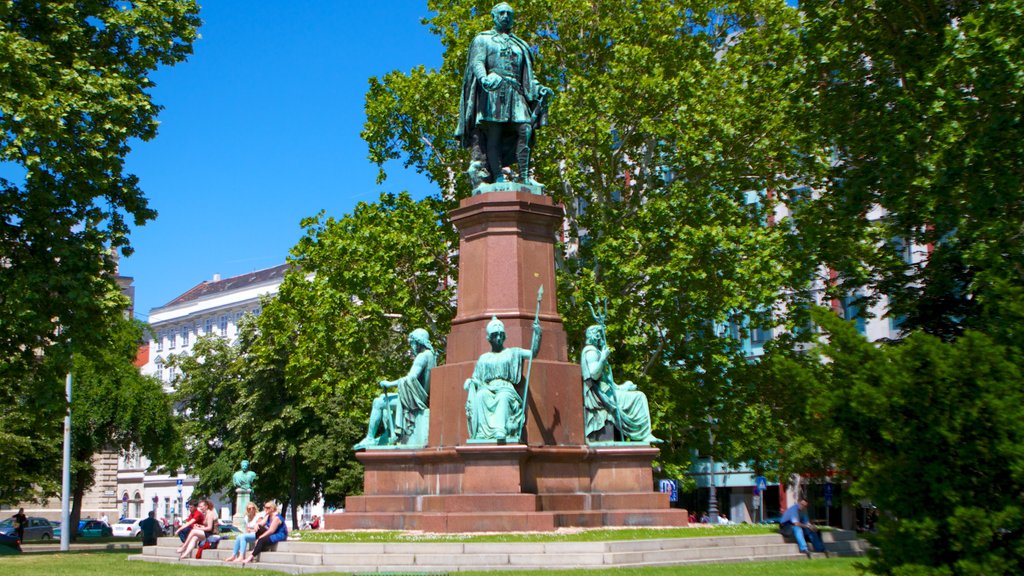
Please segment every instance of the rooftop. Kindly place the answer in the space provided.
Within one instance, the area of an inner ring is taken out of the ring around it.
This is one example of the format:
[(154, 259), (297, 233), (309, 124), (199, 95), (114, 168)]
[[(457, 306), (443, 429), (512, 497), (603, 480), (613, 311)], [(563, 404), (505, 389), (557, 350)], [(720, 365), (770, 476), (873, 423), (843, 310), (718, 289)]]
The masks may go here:
[(242, 289), (275, 280), (283, 279), (285, 272), (292, 266), (288, 263), (273, 267), (223, 279), (217, 279), (216, 275), (212, 281), (203, 281), (181, 295), (159, 308), (163, 308), (196, 300), (210, 296)]

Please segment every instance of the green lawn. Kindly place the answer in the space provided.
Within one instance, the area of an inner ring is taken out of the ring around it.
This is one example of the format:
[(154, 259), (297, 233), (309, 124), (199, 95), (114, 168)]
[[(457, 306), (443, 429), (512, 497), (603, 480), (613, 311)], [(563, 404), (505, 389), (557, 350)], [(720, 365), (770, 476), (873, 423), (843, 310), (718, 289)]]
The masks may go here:
[(623, 528), (586, 530), (566, 532), (537, 533), (485, 534), (478, 535), (470, 534), (425, 534), (389, 531), (363, 531), (341, 532), (309, 531), (301, 531), (301, 540), (313, 542), (513, 542), (577, 542), (701, 537), (712, 536), (737, 536), (771, 534), (778, 534), (777, 527), (762, 525), (725, 525), (712, 527), (706, 526), (679, 528)]
[[(121, 551), (108, 552), (75, 552), (63, 554), (24, 554), (17, 556), (5, 556), (0, 564), (6, 574), (44, 574), (50, 576), (92, 576), (98, 574), (105, 576), (189, 576), (195, 574), (214, 576), (280, 576), (280, 572), (222, 567), (198, 568), (194, 566), (161, 564), (127, 560), (129, 553)], [(861, 574), (853, 567), (857, 560), (848, 558), (827, 559), (817, 557), (810, 560), (647, 568), (631, 568), (600, 570), (530, 571), (520, 572), (524, 576), (598, 576), (602, 575), (613, 576), (857, 576)], [(458, 572), (459, 576), (496, 576), (498, 572)]]

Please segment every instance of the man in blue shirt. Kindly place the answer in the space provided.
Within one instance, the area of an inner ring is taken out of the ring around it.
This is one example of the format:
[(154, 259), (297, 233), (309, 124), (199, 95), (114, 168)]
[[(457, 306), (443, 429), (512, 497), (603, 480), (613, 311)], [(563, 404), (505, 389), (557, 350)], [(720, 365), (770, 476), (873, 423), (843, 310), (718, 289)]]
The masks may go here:
[(807, 511), (808, 503), (806, 499), (800, 499), (797, 504), (790, 506), (780, 519), (780, 532), (785, 536), (791, 536), (796, 539), (800, 552), (806, 554), (808, 558), (812, 557), (811, 551), (807, 544), (808, 539), (816, 552), (824, 552), (827, 558), (829, 554), (824, 545), (817, 528), (809, 520)]

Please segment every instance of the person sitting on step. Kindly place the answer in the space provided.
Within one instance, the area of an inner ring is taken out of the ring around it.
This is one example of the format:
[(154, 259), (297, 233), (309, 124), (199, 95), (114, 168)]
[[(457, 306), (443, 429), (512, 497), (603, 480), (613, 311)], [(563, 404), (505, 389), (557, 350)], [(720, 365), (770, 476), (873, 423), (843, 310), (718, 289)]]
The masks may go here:
[(272, 502), (267, 502), (264, 507), (266, 516), (264, 522), (256, 532), (256, 537), (254, 549), (242, 560), (243, 565), (250, 563), (269, 546), (287, 539), (288, 531), (284, 517), (278, 513), (278, 509), (276, 503)]

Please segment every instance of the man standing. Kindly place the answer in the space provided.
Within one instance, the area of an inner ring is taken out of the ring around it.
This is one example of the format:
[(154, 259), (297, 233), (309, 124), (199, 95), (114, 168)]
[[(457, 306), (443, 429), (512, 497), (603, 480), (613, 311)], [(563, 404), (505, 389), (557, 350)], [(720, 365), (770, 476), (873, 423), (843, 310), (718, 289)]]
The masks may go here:
[(24, 542), (24, 534), (27, 523), (27, 518), (22, 507), (16, 514), (12, 515), (12, 520), (17, 536), (20, 541)]
[(827, 559), (829, 554), (823, 543), (819, 532), (816, 526), (810, 522), (807, 511), (808, 503), (806, 499), (801, 498), (798, 502), (787, 509), (780, 520), (780, 532), (783, 536), (795, 538), (801, 553), (805, 553), (809, 559), (813, 557), (807, 542), (809, 540), (815, 551), (825, 553)]
[[(366, 437), (353, 447), (356, 450), (374, 446), (402, 444), (416, 446), (425, 445), (428, 433), (429, 411), (430, 372), (436, 365), (436, 357), (427, 331), (418, 327), (410, 333), (408, 339), (414, 358), (412, 365), (407, 375), (394, 381), (382, 380), (378, 385), (386, 391), (373, 400)], [(386, 390), (393, 387), (398, 389), (396, 394), (388, 394)]]
[(139, 522), (142, 538), (142, 542), (143, 546), (151, 546), (157, 544), (157, 532), (159, 528), (159, 524), (155, 517), (155, 511), (150, 511), (147, 518)]
[(517, 163), (521, 182), (535, 184), (528, 176), (534, 127), (545, 123), (546, 100), (553, 92), (536, 82), (533, 69), (533, 56), (527, 43), (512, 33), (514, 10), (505, 2), (495, 5), (491, 12), (495, 29), (478, 34), (472, 42), (464, 80), (458, 127), (456, 133), (463, 146), (471, 149), (471, 165), (468, 172), (474, 189), (482, 183), (506, 182), (501, 168)]

